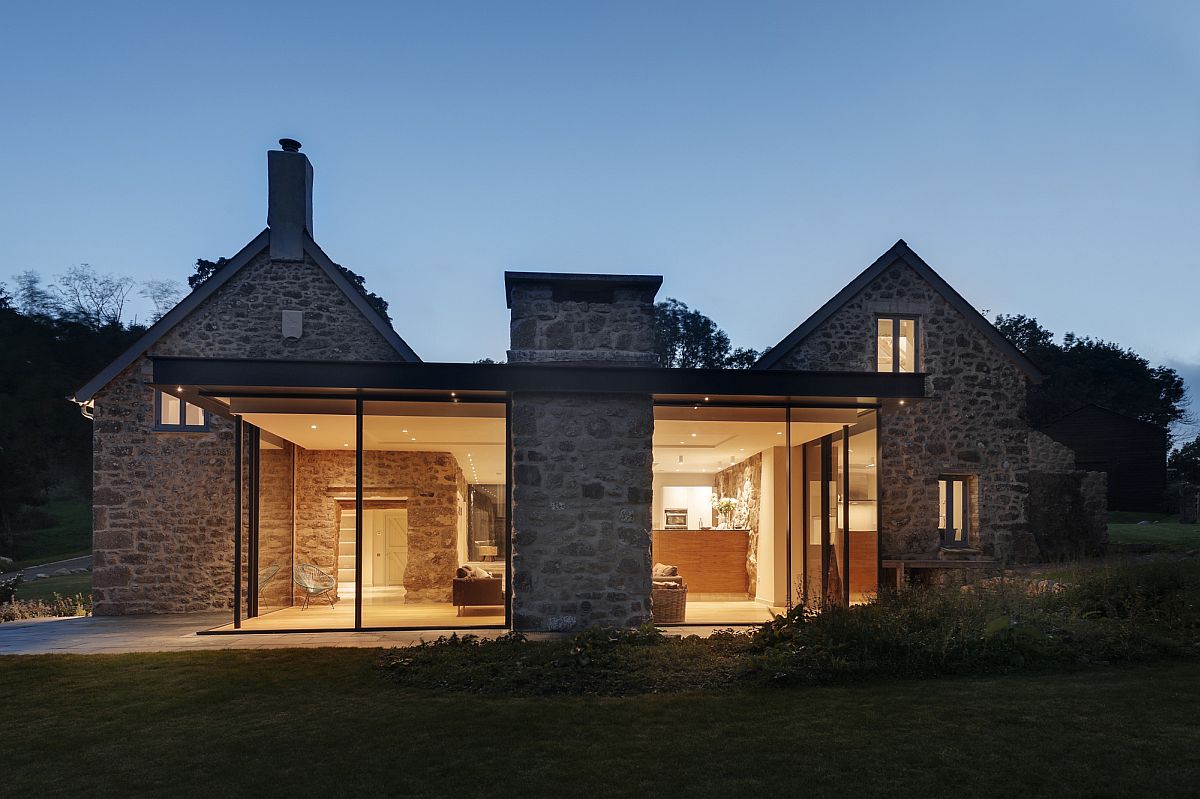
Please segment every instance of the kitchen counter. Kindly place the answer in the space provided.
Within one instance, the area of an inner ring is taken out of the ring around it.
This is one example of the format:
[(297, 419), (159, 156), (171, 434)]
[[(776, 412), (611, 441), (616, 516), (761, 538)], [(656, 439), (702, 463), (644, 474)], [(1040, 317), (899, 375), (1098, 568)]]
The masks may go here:
[(750, 530), (652, 530), (652, 562), (677, 566), (690, 590), (699, 593), (713, 593), (749, 595), (747, 563)]

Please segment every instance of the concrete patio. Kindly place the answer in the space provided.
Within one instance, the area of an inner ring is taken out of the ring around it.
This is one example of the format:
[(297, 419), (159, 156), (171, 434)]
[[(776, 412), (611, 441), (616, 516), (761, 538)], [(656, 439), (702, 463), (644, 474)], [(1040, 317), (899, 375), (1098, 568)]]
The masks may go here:
[[(198, 635), (197, 631), (211, 629), (229, 621), (227, 613), (209, 613), (156, 616), (90, 617), (27, 620), (0, 624), (0, 655), (39, 654), (90, 654), (245, 649), (341, 647), (388, 647), (412, 645), (423, 639), (430, 640), (453, 631), (416, 631)], [(480, 636), (495, 636), (503, 631), (491, 629), (476, 631)], [(457, 634), (473, 631), (458, 629)]]
[[(198, 635), (197, 631), (212, 629), (228, 622), (227, 613), (207, 613), (152, 616), (90, 617), (27, 620), (0, 624), (0, 655), (69, 654), (113, 654), (143, 652), (171, 652), (213, 650), (340, 647), (381, 648), (408, 646), (453, 633), (491, 638), (503, 634), (504, 630), (490, 629), (421, 630), (376, 632), (274, 633), (257, 633)], [(732, 625), (665, 628), (666, 634), (708, 636), (718, 629), (730, 629)], [(530, 639), (551, 639), (563, 636), (555, 633), (529, 634)]]

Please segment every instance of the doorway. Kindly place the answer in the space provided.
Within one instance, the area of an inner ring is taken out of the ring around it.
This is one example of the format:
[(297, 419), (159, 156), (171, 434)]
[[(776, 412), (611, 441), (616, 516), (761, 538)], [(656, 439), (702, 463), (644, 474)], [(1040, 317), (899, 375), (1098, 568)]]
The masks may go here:
[(389, 507), (370, 507), (364, 509), (364, 532), (363, 585), (378, 589), (391, 589), (390, 594), (404, 593), (405, 576), (408, 560), (408, 509), (401, 503), (389, 503)]

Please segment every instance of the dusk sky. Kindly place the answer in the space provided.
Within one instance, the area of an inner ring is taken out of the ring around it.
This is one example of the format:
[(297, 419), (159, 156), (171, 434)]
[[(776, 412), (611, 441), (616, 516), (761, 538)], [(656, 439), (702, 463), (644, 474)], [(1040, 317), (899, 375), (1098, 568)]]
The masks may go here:
[[(315, 167), (315, 237), (333, 259), (360, 273), (391, 305), (395, 328), (426, 361), (501, 358), (508, 340), (501, 271), (507, 269), (664, 274), (662, 297), (676, 297), (714, 318), (740, 346), (772, 346), (901, 237), (980, 310), (1033, 315), (1052, 330), (1115, 340), (1181, 372), (1200, 393), (1200, 3), (1098, 2), (774, 4), (604, 3), (305, 4), (287, 3), (51, 3), (7, 5), (0, 33), (0, 282), (30, 268), (50, 278), (78, 262), (139, 279), (186, 278), (197, 257), (231, 256), (266, 225), (266, 152), (283, 136), (299, 139)], [(138, 298), (133, 311), (144, 319), (149, 304)]]

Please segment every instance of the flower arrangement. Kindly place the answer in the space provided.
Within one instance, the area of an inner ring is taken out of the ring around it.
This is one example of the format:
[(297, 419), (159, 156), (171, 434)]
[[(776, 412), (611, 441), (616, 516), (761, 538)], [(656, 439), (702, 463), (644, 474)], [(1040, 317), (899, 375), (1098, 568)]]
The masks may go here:
[(728, 530), (731, 526), (733, 516), (739, 505), (738, 499), (734, 497), (719, 496), (714, 493), (711, 498), (711, 505), (717, 511), (719, 520), (719, 528)]

